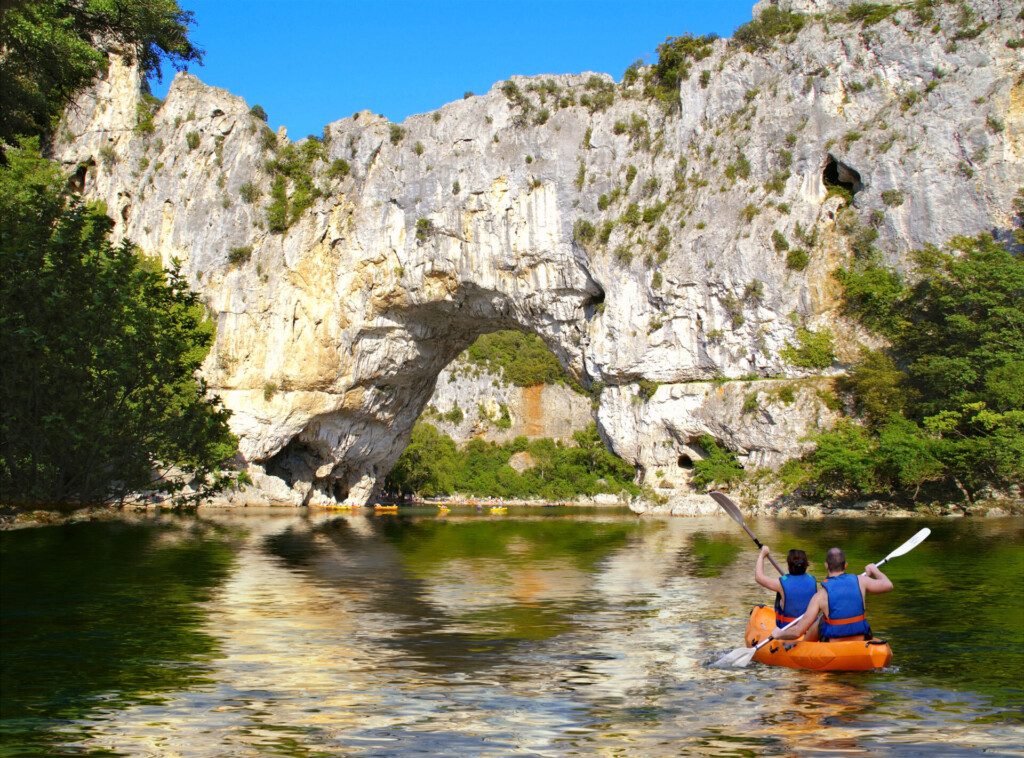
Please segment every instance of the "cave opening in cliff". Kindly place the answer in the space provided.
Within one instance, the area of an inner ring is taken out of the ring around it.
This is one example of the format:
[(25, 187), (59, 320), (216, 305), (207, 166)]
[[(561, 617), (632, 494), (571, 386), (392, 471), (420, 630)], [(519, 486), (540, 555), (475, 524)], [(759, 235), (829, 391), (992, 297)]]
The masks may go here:
[(689, 470), (693, 468), (694, 462), (690, 455), (684, 454), (679, 456), (678, 461), (678, 466), (683, 469)]
[(598, 285), (598, 292), (584, 303), (584, 313), (588, 321), (592, 319), (596, 314), (600, 312), (605, 301), (606, 295), (604, 289)]
[(829, 152), (822, 174), (822, 179), (826, 188), (833, 187), (838, 187), (848, 192), (852, 198), (856, 193), (863, 189), (863, 185), (860, 174), (857, 170), (837, 159)]
[(95, 161), (91, 159), (88, 161), (79, 163), (75, 170), (68, 180), (68, 188), (71, 193), (80, 195), (85, 193), (87, 180), (90, 170), (95, 167)]

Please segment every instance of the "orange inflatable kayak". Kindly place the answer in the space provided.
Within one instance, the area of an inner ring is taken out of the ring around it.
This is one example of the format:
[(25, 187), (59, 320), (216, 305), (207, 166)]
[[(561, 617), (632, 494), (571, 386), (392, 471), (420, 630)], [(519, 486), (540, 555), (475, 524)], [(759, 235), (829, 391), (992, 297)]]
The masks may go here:
[[(769, 665), (826, 671), (866, 671), (886, 667), (892, 660), (892, 650), (886, 641), (878, 639), (846, 638), (828, 642), (806, 641), (801, 638), (797, 640), (773, 641), (760, 648), (754, 656), (754, 660)], [(771, 607), (760, 605), (754, 607), (749, 618), (745, 636), (746, 645), (750, 647), (767, 637), (775, 627), (775, 613)]]

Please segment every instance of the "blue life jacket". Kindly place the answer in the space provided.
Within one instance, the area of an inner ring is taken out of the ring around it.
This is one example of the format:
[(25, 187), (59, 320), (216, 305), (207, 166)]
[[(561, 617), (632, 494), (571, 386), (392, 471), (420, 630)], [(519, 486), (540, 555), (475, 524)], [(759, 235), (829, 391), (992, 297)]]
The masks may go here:
[(820, 625), (820, 638), (823, 642), (833, 638), (862, 635), (866, 638), (871, 638), (871, 629), (866, 619), (864, 602), (857, 575), (843, 574), (825, 579), (821, 583), (828, 596), (828, 611)]
[(776, 620), (780, 627), (791, 622), (803, 614), (817, 590), (817, 581), (814, 576), (806, 574), (787, 574), (779, 577), (783, 588), (784, 606), (781, 598), (777, 592), (775, 604)]

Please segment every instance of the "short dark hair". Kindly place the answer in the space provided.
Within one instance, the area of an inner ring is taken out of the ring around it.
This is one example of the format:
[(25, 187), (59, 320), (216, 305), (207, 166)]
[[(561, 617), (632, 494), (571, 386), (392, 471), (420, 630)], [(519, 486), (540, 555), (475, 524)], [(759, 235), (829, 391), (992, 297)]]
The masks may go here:
[(805, 573), (809, 564), (805, 551), (796, 549), (790, 549), (787, 555), (787, 562), (789, 569), (789, 574), (798, 575)]
[(833, 571), (839, 571), (845, 568), (846, 560), (844, 552), (839, 547), (833, 547), (827, 551), (825, 560), (828, 570)]

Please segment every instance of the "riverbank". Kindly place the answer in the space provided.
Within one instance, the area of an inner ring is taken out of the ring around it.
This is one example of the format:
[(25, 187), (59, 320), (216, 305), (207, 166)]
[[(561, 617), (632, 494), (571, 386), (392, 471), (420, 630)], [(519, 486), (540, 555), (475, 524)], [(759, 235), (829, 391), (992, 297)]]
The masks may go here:
[[(1024, 500), (1015, 498), (989, 498), (972, 503), (954, 502), (934, 502), (909, 505), (875, 499), (856, 501), (817, 501), (795, 496), (786, 496), (762, 503), (746, 504), (740, 499), (740, 508), (746, 515), (758, 517), (819, 519), (824, 518), (861, 518), (865, 517), (908, 518), (1012, 517), (1024, 515)], [(651, 504), (645, 501), (635, 501), (629, 506), (638, 515), (665, 515), (691, 517), (712, 515), (718, 506), (706, 496), (694, 495), (666, 504)]]
[[(786, 519), (909, 518), (1007, 518), (1024, 516), (1024, 499), (988, 499), (971, 504), (957, 503), (919, 503), (913, 509), (880, 500), (823, 503), (796, 497), (784, 497), (768, 503), (740, 508), (748, 516)], [(371, 514), (375, 512), (374, 504), (365, 505), (307, 506), (232, 503), (230, 506), (219, 501), (190, 508), (175, 508), (163, 505), (96, 506), (72, 510), (60, 509), (0, 507), (0, 531), (90, 522), (116, 521), (157, 513), (256, 511), (342, 511)], [(419, 499), (401, 503), (381, 502), (390, 511), (396, 505), (399, 513), (408, 509), (430, 507), (463, 508), (488, 512), (493, 508), (508, 508), (508, 515), (515, 515), (517, 509), (545, 507), (558, 508), (628, 508), (637, 515), (697, 518), (720, 515), (721, 511), (711, 498), (695, 495), (670, 505), (659, 505), (640, 500), (627, 501), (612, 495), (566, 501), (452, 497)]]

